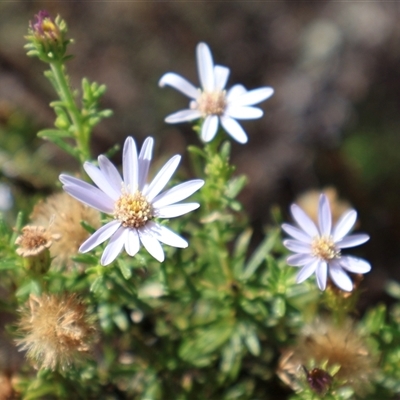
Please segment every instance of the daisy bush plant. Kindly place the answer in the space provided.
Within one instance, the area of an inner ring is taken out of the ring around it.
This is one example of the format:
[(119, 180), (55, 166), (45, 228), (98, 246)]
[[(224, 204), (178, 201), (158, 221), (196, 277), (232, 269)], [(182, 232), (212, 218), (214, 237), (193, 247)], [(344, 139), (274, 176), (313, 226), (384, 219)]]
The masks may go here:
[[(83, 78), (80, 90), (71, 87), (67, 68), (70, 57), (67, 24), (42, 10), (29, 25), (26, 47), (30, 56), (39, 58), (48, 68), (45, 74), (58, 97), (50, 103), (55, 113), (54, 126), (41, 130), (37, 136), (53, 143), (76, 160), (76, 168), (66, 166), (52, 187), (54, 193), (37, 194), (10, 224), (0, 219), (1, 312), (7, 324), (0, 337), (0, 399), (130, 399), (159, 400), (248, 399), (295, 400), (396, 399), (400, 394), (400, 283), (389, 283), (388, 292), (393, 298), (392, 307), (379, 304), (361, 312), (357, 301), (368, 292), (362, 278), (372, 269), (363, 252), (368, 245), (347, 253), (348, 249), (368, 242), (369, 235), (351, 231), (365, 226), (365, 216), (361, 216), (344, 201), (339, 208), (327, 191), (308, 197), (307, 207), (294, 204), (289, 208), (295, 225), (284, 222), (288, 217), (286, 207), (271, 210), (272, 225), (265, 227), (263, 238), (253, 234), (251, 221), (238, 197), (248, 181), (230, 162), (231, 147), (250, 140), (237, 120), (261, 118), (264, 110), (255, 106), (272, 96), (274, 90), (267, 86), (249, 90), (237, 83), (226, 90), (230, 69), (214, 63), (209, 45), (200, 42), (196, 49), (199, 89), (175, 73), (168, 72), (159, 79), (159, 86), (171, 86), (190, 98), (189, 108), (167, 116), (166, 123), (188, 122), (199, 135), (196, 145), (189, 146), (185, 154), (191, 166), (178, 168), (181, 158), (160, 147), (153, 155), (154, 139), (128, 136), (104, 155), (94, 155), (90, 146), (94, 126), (113, 113), (100, 107), (105, 86)], [(161, 157), (169, 160), (157, 171), (151, 163)], [(117, 161), (122, 143), (122, 166)], [(168, 91), (160, 91), (160, 96), (168, 96)]]

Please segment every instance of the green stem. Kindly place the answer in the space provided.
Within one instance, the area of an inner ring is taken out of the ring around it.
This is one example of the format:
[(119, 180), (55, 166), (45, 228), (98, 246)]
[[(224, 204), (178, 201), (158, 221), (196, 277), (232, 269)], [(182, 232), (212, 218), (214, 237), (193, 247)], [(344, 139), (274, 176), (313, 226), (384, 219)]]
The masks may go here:
[(56, 89), (60, 97), (64, 104), (74, 127), (74, 135), (79, 153), (80, 162), (82, 163), (90, 159), (89, 136), (90, 136), (85, 128), (81, 113), (75, 102), (74, 97), (69, 86), (67, 77), (64, 72), (64, 66), (62, 62), (58, 61), (53, 61), (50, 65), (56, 84)]
[[(222, 197), (225, 186), (221, 186), (219, 179), (221, 175), (220, 173), (212, 173), (211, 171), (216, 168), (227, 168), (223, 165), (217, 167), (212, 165), (213, 161), (219, 150), (223, 138), (219, 131), (214, 140), (205, 146), (206, 157), (205, 178), (209, 186), (218, 190), (218, 194), (204, 192), (203, 208), (209, 213), (219, 209), (223, 211), (219, 202)], [(229, 264), (229, 252), (227, 248), (227, 244), (223, 238), (222, 232), (223, 228), (218, 220), (209, 223), (210, 238), (211, 236), (220, 250), (217, 253), (217, 261), (225, 277), (226, 283), (229, 288), (234, 280), (233, 274)], [(221, 170), (222, 176), (225, 175)]]
[(226, 244), (222, 238), (220, 230), (218, 226), (218, 222), (214, 222), (216, 223), (212, 223), (213, 233), (213, 237), (215, 237), (218, 244), (218, 248), (221, 249), (217, 252), (218, 254), (218, 258), (219, 264), (224, 275), (226, 279), (227, 285), (229, 288), (234, 279), (232, 271), (228, 262), (229, 253), (226, 247)]

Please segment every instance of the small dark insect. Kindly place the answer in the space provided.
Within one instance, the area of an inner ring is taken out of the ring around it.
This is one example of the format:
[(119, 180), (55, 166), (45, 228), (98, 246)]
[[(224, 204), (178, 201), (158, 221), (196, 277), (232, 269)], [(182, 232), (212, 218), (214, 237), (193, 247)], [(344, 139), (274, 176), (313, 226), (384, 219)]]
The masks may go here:
[(332, 376), (325, 371), (319, 368), (315, 368), (311, 370), (307, 370), (303, 364), (303, 368), (306, 374), (306, 378), (312, 390), (319, 394), (321, 394), (327, 391), (332, 382)]

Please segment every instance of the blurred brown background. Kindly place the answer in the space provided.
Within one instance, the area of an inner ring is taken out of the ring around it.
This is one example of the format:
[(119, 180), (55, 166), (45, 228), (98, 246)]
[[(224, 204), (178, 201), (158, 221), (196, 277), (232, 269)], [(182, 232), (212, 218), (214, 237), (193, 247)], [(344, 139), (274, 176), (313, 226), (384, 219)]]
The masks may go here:
[[(336, 187), (340, 197), (350, 202), (360, 212), (360, 230), (370, 233), (371, 241), (355, 252), (371, 261), (374, 269), (364, 280), (369, 289), (365, 304), (385, 297), (382, 289), (388, 277), (400, 280), (400, 74), (400, 4), (396, 2), (320, 1), (296, 2), (278, 1), (185, 2), (127, 1), (60, 1), (0, 2), (0, 120), (1, 146), (0, 157), (2, 176), (6, 182), (19, 182), (22, 188), (13, 188), (13, 194), (51, 191), (51, 185), (43, 182), (45, 176), (34, 172), (32, 160), (43, 158), (61, 170), (76, 167), (53, 147), (35, 139), (36, 130), (53, 126), (53, 112), (47, 105), (55, 96), (43, 75), (44, 65), (36, 59), (27, 58), (23, 46), (28, 23), (39, 10), (46, 9), (53, 15), (60, 14), (68, 23), (70, 36), (77, 40), (70, 50), (75, 56), (68, 66), (73, 86), (78, 87), (83, 76), (109, 86), (102, 105), (112, 108), (116, 114), (96, 128), (93, 144), (96, 155), (132, 134), (140, 143), (148, 134), (157, 137), (158, 153), (184, 153), (188, 143), (199, 143), (189, 124), (168, 125), (163, 122), (165, 115), (187, 106), (189, 99), (169, 88), (159, 89), (157, 81), (167, 70), (179, 73), (194, 83), (198, 83), (195, 60), (195, 47), (200, 40), (208, 43), (212, 50), (215, 62), (232, 68), (228, 86), (242, 82), (248, 89), (271, 85), (276, 91), (272, 98), (261, 105), (266, 114), (262, 119), (242, 123), (250, 138), (247, 145), (233, 144), (233, 159), (239, 173), (247, 173), (250, 182), (241, 197), (250, 215), (258, 236), (270, 219), (270, 206), (280, 205), (286, 219), (288, 206), (298, 195), (311, 188)], [(14, 139), (13, 131), (25, 135), (35, 149), (34, 158), (30, 158), (23, 141)]]

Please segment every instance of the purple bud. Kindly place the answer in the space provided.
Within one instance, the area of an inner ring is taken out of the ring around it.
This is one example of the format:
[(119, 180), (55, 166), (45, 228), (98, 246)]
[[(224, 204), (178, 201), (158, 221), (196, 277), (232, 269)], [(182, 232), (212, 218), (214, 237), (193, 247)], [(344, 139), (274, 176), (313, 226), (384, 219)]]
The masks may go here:
[(59, 29), (54, 21), (50, 15), (46, 10), (41, 10), (35, 16), (35, 22), (30, 24), (33, 33), (38, 39), (45, 40), (56, 40), (60, 38), (60, 33)]

